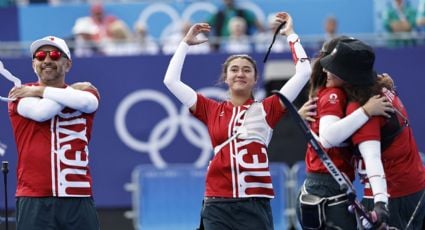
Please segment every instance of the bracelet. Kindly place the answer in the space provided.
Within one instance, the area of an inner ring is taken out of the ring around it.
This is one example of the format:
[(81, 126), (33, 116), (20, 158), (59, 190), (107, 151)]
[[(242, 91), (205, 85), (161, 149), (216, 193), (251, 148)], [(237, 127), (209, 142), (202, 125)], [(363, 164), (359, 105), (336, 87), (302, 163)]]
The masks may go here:
[(364, 112), (368, 118), (371, 118), (371, 116), (366, 110), (363, 105), (362, 108)]

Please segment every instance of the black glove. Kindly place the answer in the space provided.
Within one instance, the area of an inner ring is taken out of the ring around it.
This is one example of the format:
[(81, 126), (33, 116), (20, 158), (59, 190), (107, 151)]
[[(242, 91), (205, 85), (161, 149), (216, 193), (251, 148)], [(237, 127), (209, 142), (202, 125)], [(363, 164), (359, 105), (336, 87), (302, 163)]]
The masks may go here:
[(371, 213), (372, 218), (374, 221), (373, 225), (373, 229), (385, 229), (389, 220), (390, 214), (386, 203), (382, 202), (376, 202), (374, 206), (374, 209)]

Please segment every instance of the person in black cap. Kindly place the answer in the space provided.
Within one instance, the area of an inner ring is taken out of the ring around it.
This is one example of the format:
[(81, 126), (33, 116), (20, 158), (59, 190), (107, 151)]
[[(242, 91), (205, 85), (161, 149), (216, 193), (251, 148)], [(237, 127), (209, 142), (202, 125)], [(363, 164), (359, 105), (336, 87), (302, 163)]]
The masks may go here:
[[(324, 72), (320, 60), (329, 55), (339, 42), (351, 42), (355, 39), (346, 36), (342, 36), (333, 39), (326, 43), (313, 65), (313, 69), (310, 81), (309, 97), (311, 98), (299, 111), (304, 118), (310, 122), (309, 124), (313, 133), (318, 136), (318, 139), (340, 171), (353, 181), (355, 172), (352, 157), (352, 150), (348, 144), (343, 142), (356, 130), (368, 121), (369, 117), (367, 114), (388, 116), (387, 111), (391, 109), (390, 103), (386, 102), (385, 97), (377, 97), (373, 96), (367, 103), (349, 116), (345, 117), (345, 109), (347, 104), (346, 95), (341, 87), (344, 82), (337, 77)], [(300, 192), (297, 202), (297, 215), (302, 227), (306, 229), (321, 229), (325, 228), (356, 229), (356, 219), (354, 214), (349, 212), (347, 198), (344, 192), (340, 190), (340, 186), (334, 179), (321, 161), (314, 149), (309, 145), (307, 149), (305, 159), (307, 171), (307, 175)], [(345, 129), (349, 130), (347, 136), (339, 135), (329, 138), (327, 133), (336, 131), (341, 129)], [(320, 201), (315, 203), (307, 202), (313, 197)], [(313, 207), (315, 212), (312, 214)]]
[(63, 39), (53, 36), (48, 36), (33, 42), (30, 47), (32, 58), (32, 67), (39, 81), (12, 88), (8, 97), (14, 100), (8, 103), (8, 111), (16, 143), (18, 156), (17, 171), (16, 206), (16, 226), (18, 230), (47, 229), (80, 229), (95, 230), (99, 229), (99, 223), (92, 195), (92, 181), (89, 164), (89, 152), (88, 147), (91, 136), (93, 122), (99, 103), (99, 94), (96, 88), (88, 83), (79, 83), (69, 86), (65, 81), (65, 76), (70, 70), (72, 66), (71, 54), (67, 45)]
[[(371, 210), (371, 215), (375, 221), (373, 227), (377, 228), (386, 224), (401, 229), (424, 229), (425, 203), (423, 199), (425, 191), (425, 168), (421, 160), (412, 129), (409, 125), (407, 112), (394, 88), (394, 84), (387, 74), (378, 75), (374, 69), (375, 54), (372, 47), (358, 40), (350, 42), (340, 42), (328, 57), (321, 59), (320, 63), (327, 72), (340, 78), (345, 82), (343, 86), (348, 98), (348, 103), (346, 111), (347, 116), (353, 113), (367, 101), (371, 96), (379, 94), (385, 96), (392, 105), (395, 112), (388, 118), (381, 116), (372, 117), (357, 131), (351, 136), (351, 140), (361, 156), (358, 161), (358, 171), (365, 184), (364, 198), (361, 202)], [(339, 130), (338, 135), (342, 135), (346, 130)]]

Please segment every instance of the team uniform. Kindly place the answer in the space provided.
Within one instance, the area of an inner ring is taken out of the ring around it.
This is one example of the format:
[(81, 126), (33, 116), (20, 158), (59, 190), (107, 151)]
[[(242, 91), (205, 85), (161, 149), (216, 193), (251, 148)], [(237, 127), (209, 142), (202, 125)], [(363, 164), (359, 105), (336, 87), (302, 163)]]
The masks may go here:
[[(310, 127), (313, 132), (318, 135), (319, 133), (319, 129), (320, 117), (331, 115), (343, 118), (345, 115), (345, 107), (347, 103), (345, 94), (340, 88), (323, 88), (318, 91), (317, 114), (316, 121), (311, 123)], [(352, 157), (351, 149), (349, 148), (347, 143), (343, 143), (341, 147), (337, 147), (326, 149), (328, 155), (341, 172), (345, 174), (352, 182), (354, 179), (354, 170), (351, 159)], [(307, 172), (312, 173), (324, 173), (329, 174), (329, 172), (322, 162), (318, 155), (309, 143), (306, 153), (306, 160), (305, 158)]]
[[(264, 112), (258, 115), (256, 123), (261, 127), (263, 132), (267, 133), (265, 142), (258, 139), (242, 139), (237, 137), (217, 151), (214, 157), (210, 162), (206, 179), (206, 186), (205, 197), (212, 197), (240, 198), (253, 197), (258, 197), (273, 198), (274, 196), (268, 164), (267, 145), (269, 143), (273, 129), (284, 113), (277, 96), (270, 96), (261, 102), (261, 110)], [(198, 94), (195, 116), (207, 125), (212, 144), (215, 149), (234, 135), (237, 134), (245, 119), (246, 111), (253, 103), (260, 103), (250, 99), (243, 106), (234, 106), (227, 101), (221, 103)]]
[[(270, 201), (274, 196), (272, 181), (268, 165), (267, 144), (270, 142), (272, 131), (284, 112), (277, 96), (273, 95), (265, 99), (260, 103), (250, 99), (241, 106), (234, 106), (228, 101), (218, 102), (198, 94), (195, 116), (207, 125), (212, 144), (215, 154), (209, 165), (206, 177), (205, 206), (202, 216), (206, 229), (265, 229), (273, 229), (273, 224)], [(235, 225), (235, 220), (226, 221), (226, 217), (219, 212), (214, 212), (215, 209), (225, 209), (234, 216), (236, 211), (237, 215), (248, 220)], [(249, 138), (245, 139), (243, 132), (249, 128)], [(222, 223), (218, 224), (216, 219), (221, 219)], [(259, 205), (259, 209), (251, 208)], [(218, 215), (219, 218), (211, 218)]]
[[(179, 45), (171, 60), (164, 78), (164, 83), (167, 87), (179, 100), (184, 105), (191, 109), (192, 114), (206, 125), (214, 148), (214, 156), (209, 165), (206, 177), (206, 185), (204, 203), (201, 214), (201, 220), (200, 229), (214, 230), (219, 229), (270, 230), (274, 229), (270, 200), (274, 195), (271, 177), (268, 164), (267, 147), (270, 141), (273, 129), (284, 114), (284, 110), (279, 98), (274, 95), (266, 98), (260, 102), (256, 102), (251, 98), (246, 98), (242, 105), (233, 105), (231, 101), (219, 102), (203, 96), (181, 81), (181, 73), (186, 55), (189, 49), (189, 45), (183, 41)], [(298, 35), (292, 33), (286, 38), (290, 45), (296, 67), (296, 73), (279, 91), (291, 101), (295, 99), (308, 81), (311, 71), (311, 66), (306, 54), (299, 41)], [(256, 70), (256, 63), (248, 55), (235, 55), (228, 58), (228, 62), (237, 59), (244, 59), (251, 63)], [(225, 74), (229, 70), (225, 69)]]
[[(337, 226), (344, 229), (356, 229), (356, 220), (353, 214), (348, 212), (347, 198), (344, 192), (340, 190), (340, 186), (330, 174), (328, 170), (324, 165), (318, 155), (310, 144), (308, 144), (305, 161), (307, 175), (300, 192), (299, 198), (304, 194), (310, 194), (321, 198), (325, 198), (323, 214), (325, 217), (321, 222), (322, 226), (333, 227)], [(320, 119), (324, 116), (330, 115), (341, 118), (345, 117), (345, 108), (347, 103), (346, 96), (342, 89), (331, 87), (319, 89), (317, 95), (318, 99), (317, 104), (317, 114), (314, 122), (310, 122), (310, 128), (315, 135), (319, 136)], [(348, 143), (341, 143), (341, 145), (325, 149), (330, 158), (338, 169), (352, 181), (354, 180), (354, 168), (352, 164), (352, 154), (351, 149)], [(312, 224), (308, 219), (313, 217), (303, 213), (300, 202), (298, 198), (297, 203), (298, 208), (297, 211), (300, 222), (307, 227)]]
[[(29, 227), (36, 229), (38, 223), (53, 221), (57, 218), (69, 223), (69, 226), (61, 226), (60, 229), (94, 229), (90, 226), (98, 226), (96, 214), (92, 197), (92, 179), (90, 173), (88, 144), (90, 140), (95, 112), (91, 113), (85, 113), (65, 107), (56, 115), (50, 119), (40, 122), (24, 117), (18, 113), (18, 106), (20, 99), (9, 103), (8, 110), (16, 142), (18, 153), (17, 179), (18, 177), (16, 195), (17, 199), (17, 218), (23, 230)], [(74, 207), (70, 212), (75, 212), (75, 216), (85, 216), (87, 223), (79, 223), (79, 221), (62, 219), (67, 207)], [(93, 89), (86, 90), (95, 95), (99, 101), (98, 93)], [(35, 205), (38, 210), (27, 210), (28, 205)], [(55, 216), (48, 216), (50, 210), (54, 210)], [(38, 83), (31, 83), (30, 85), (38, 85)], [(85, 227), (77, 224), (87, 224)]]
[[(425, 167), (423, 166), (412, 130), (407, 123), (407, 113), (399, 97), (390, 91), (387, 91), (387, 97), (393, 104), (394, 108), (401, 112), (404, 118), (399, 116), (398, 120), (402, 129), (387, 146), (382, 146), (382, 140), (387, 131), (383, 129), (389, 120), (381, 116), (371, 118), (367, 123), (352, 136), (352, 141), (354, 145), (370, 140), (381, 141), (381, 157), (387, 183), (387, 190), (389, 197), (389, 208), (391, 217), (388, 224), (401, 229), (405, 228), (423, 192), (425, 192)], [(411, 226), (415, 229), (421, 229), (425, 226), (422, 226), (425, 216), (425, 204), (423, 201), (421, 207), (419, 207)], [(373, 207), (373, 197), (372, 189), (366, 177), (363, 203), (372, 209)], [(347, 110), (347, 115), (359, 107), (359, 103), (349, 103)], [(360, 168), (359, 172), (363, 174), (365, 170)], [(360, 159), (359, 166), (364, 166)]]

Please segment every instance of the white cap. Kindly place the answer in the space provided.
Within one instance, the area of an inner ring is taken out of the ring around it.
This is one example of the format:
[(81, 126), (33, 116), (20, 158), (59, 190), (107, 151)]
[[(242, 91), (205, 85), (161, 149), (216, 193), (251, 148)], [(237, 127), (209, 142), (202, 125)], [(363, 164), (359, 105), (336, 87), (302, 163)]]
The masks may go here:
[(47, 45), (53, 46), (64, 52), (67, 57), (71, 60), (71, 54), (69, 49), (66, 43), (63, 39), (53, 36), (46, 36), (46, 37), (39, 39), (33, 42), (30, 47), (30, 51), (32, 55), (41, 47)]
[(93, 21), (90, 17), (83, 17), (77, 19), (73, 28), (72, 31), (74, 35), (81, 34), (85, 34), (94, 35), (100, 32), (98, 27)]

